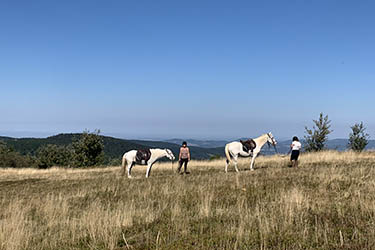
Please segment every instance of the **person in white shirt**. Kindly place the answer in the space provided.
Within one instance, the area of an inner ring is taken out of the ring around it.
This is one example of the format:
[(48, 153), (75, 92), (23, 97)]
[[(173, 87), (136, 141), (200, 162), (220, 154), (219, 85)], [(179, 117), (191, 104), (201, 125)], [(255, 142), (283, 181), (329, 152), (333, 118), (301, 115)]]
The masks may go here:
[(294, 136), (292, 140), (292, 144), (290, 145), (291, 149), (291, 167), (298, 167), (298, 159), (300, 152), (300, 148), (301, 150), (302, 146), (297, 136)]

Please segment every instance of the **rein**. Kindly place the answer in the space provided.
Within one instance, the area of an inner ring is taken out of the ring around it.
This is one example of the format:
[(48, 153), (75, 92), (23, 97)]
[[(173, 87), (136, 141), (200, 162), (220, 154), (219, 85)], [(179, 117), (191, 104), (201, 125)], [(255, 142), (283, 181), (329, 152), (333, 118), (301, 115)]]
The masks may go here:
[[(276, 143), (275, 145), (274, 142), (272, 144), (275, 150), (276, 154), (279, 154), (276, 147)], [(274, 141), (274, 137), (273, 139), (269, 134), (268, 132), (267, 135), (272, 141)], [(267, 139), (268, 148), (269, 147), (270, 149), (270, 141), (269, 143)]]
[[(173, 172), (174, 160), (171, 160), (171, 168)], [(171, 156), (167, 150), (165, 149), (166, 152), (168, 156)], [(173, 158), (173, 157), (172, 156), (172, 158)]]
[(273, 145), (275, 150), (276, 154), (279, 154), (277, 150), (276, 145)]

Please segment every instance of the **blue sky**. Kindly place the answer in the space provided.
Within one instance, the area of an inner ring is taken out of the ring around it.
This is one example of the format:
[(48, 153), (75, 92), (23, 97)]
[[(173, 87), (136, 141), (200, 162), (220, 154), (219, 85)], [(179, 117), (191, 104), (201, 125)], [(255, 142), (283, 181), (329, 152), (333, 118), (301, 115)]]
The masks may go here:
[(17, 136), (46, 136), (64, 132), (80, 132), (86, 129), (101, 129), (102, 134), (130, 138), (164, 138), (183, 137), (221, 139), (256, 136), (271, 130), (278, 138), (288, 138), (294, 135), (304, 136), (304, 125), (312, 127), (312, 119), (318, 118), (320, 112), (328, 114), (334, 131), (329, 138), (346, 138), (352, 124), (363, 121), (370, 134), (375, 137), (374, 95), (375, 91), (375, 30), (374, 1), (154, 1), (36, 1), (0, 1), (0, 135)]

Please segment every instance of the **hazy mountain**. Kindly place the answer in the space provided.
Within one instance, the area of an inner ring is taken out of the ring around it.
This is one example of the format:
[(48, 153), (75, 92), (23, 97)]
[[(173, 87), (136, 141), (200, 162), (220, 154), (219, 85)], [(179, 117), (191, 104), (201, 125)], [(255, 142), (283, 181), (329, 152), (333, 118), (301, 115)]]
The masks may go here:
[[(347, 150), (349, 141), (348, 139), (333, 139), (327, 141), (326, 146), (329, 149), (341, 151)], [(277, 148), (278, 152), (284, 154), (288, 152), (289, 152), (290, 148), (291, 140), (286, 140), (284, 141), (278, 141)], [(367, 150), (371, 149), (375, 149), (375, 140), (369, 140), (369, 143), (366, 148)], [(271, 147), (271, 149), (270, 150), (266, 145), (262, 148), (266, 154), (273, 153), (271, 152), (275, 150)], [(306, 141), (302, 140), (301, 139), (302, 146), (304, 146)]]
[[(128, 140), (105, 136), (101, 136), (103, 140), (105, 156), (111, 159), (120, 158), (127, 151), (134, 149), (159, 148), (170, 148), (177, 158), (178, 156), (180, 145), (177, 144), (159, 141)], [(61, 134), (45, 138), (22, 138), (0, 137), (0, 139), (19, 152), (25, 155), (28, 154), (35, 155), (39, 147), (49, 144), (62, 145), (66, 146), (70, 144), (75, 140), (78, 140), (81, 134), (77, 133), (73, 134)], [(193, 146), (189, 146), (193, 159), (208, 159), (213, 156), (218, 155), (224, 156), (224, 152), (222, 148), (202, 148)]]
[(205, 148), (210, 148), (223, 147), (229, 142), (225, 140), (205, 140), (187, 139), (181, 139), (175, 138), (173, 139), (163, 140), (166, 142), (172, 143), (176, 144), (181, 145), (183, 141), (186, 141), (188, 144), (188, 146), (193, 146)]
[[(120, 159), (125, 152), (134, 149), (159, 148), (170, 148), (177, 158), (178, 156), (180, 146), (183, 139), (173, 139), (165, 141), (130, 140), (122, 139), (106, 136), (101, 136), (104, 144), (104, 152), (107, 159)], [(39, 147), (49, 144), (62, 145), (70, 145), (74, 140), (78, 140), (81, 134), (75, 133), (77, 134), (61, 134), (44, 138), (24, 138), (0, 137), (0, 139), (17, 151), (24, 155), (28, 154), (35, 155)], [(224, 156), (224, 145), (229, 141), (221, 140), (188, 140), (187, 140), (191, 153), (193, 159), (208, 159), (216, 155)], [(327, 148), (341, 151), (347, 149), (348, 141), (347, 139), (335, 139), (327, 141)], [(277, 147), (277, 152), (283, 154), (288, 153), (291, 141), (289, 140), (284, 141), (278, 141)], [(274, 147), (266, 144), (262, 149), (261, 153), (267, 155), (276, 153)], [(370, 140), (366, 149), (375, 149), (375, 140)], [(304, 141), (300, 142), (304, 145)]]
[[(222, 148), (230, 141), (220, 140), (191, 140), (187, 139), (188, 145), (196, 145), (203, 148), (209, 148), (209, 145), (214, 145)], [(333, 139), (327, 141), (326, 145), (328, 149), (343, 151), (343, 150), (347, 150), (349, 141), (346, 139)], [(290, 148), (291, 140), (282, 140), (277, 143), (276, 149), (278, 153), (285, 154), (289, 152)], [(267, 155), (275, 153), (275, 149), (271, 144), (269, 148), (266, 143), (262, 149), (262, 153)], [(375, 140), (369, 140), (369, 144), (367, 145), (366, 149), (375, 149)], [(183, 139), (170, 139), (169, 142), (175, 143), (180, 145)], [(245, 140), (249, 138), (241, 138), (233, 141)], [(303, 146), (305, 144), (304, 140), (300, 140)]]

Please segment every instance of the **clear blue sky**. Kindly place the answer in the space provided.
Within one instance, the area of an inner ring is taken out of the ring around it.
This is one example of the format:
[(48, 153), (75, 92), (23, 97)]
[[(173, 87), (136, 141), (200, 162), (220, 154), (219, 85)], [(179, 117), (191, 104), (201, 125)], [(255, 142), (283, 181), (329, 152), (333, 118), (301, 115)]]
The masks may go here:
[(328, 114), (334, 131), (329, 138), (346, 138), (354, 122), (363, 121), (371, 136), (375, 138), (374, 96), (375, 90), (375, 1), (301, 1), (83, 1), (13, 1), (2, 0), (0, 6), (0, 135), (19, 136), (46, 136), (64, 132), (80, 132), (86, 129), (101, 129), (102, 134), (131, 138), (221, 138), (252, 137), (271, 130), (279, 138), (304, 135), (304, 125), (312, 127), (312, 119), (318, 118), (320, 112)]

